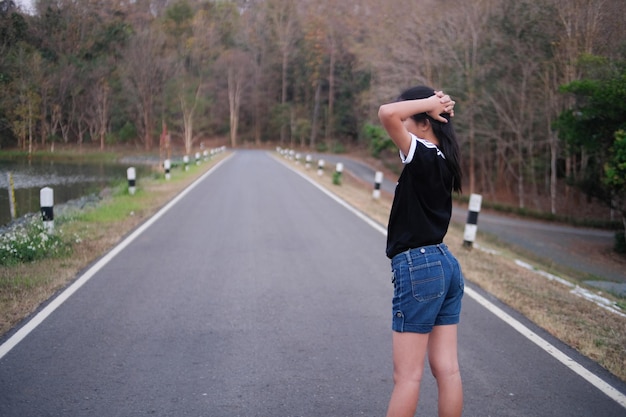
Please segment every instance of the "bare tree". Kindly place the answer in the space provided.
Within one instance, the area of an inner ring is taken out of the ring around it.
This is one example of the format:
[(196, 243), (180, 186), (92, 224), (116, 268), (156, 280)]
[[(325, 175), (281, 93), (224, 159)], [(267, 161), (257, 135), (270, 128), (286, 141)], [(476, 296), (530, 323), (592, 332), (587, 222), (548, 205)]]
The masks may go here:
[[(321, 93), (323, 78), (322, 74), (325, 56), (323, 45), (325, 34), (322, 28), (322, 25), (315, 16), (308, 16), (303, 19), (307, 22), (303, 28), (304, 36), (303, 41), (304, 45), (302, 53), (305, 73), (302, 74), (303, 78), (303, 89), (306, 90), (305, 95), (305, 99), (309, 96), (309, 90), (313, 90), (312, 108), (307, 106), (312, 112), (310, 119), (310, 128), (309, 147), (315, 148), (319, 127), (319, 118), (321, 103)], [(292, 127), (296, 122), (292, 120)]]
[(560, 110), (559, 101), (556, 96), (557, 88), (555, 65), (548, 64), (541, 75), (544, 87), (545, 99), (545, 119), (546, 135), (548, 139), (550, 154), (550, 161), (549, 165), (550, 173), (549, 185), (550, 205), (550, 211), (553, 215), (557, 213), (557, 161), (560, 147), (557, 133), (553, 128), (553, 123)]
[(111, 90), (107, 80), (105, 78), (101, 78), (96, 84), (93, 91), (93, 103), (95, 111), (95, 118), (96, 134), (99, 140), (101, 150), (104, 150), (106, 135), (108, 131), (110, 99)]
[(136, 107), (138, 117), (137, 124), (146, 150), (151, 150), (153, 143), (153, 130), (155, 126), (155, 110), (156, 102), (159, 98), (168, 72), (165, 61), (161, 56), (165, 42), (163, 35), (154, 29), (141, 31), (132, 39), (125, 53), (125, 58), (123, 66), (124, 78), (128, 91)]
[[(297, 11), (294, 0), (271, 0), (266, 2), (266, 14), (277, 43), (281, 59), (281, 108), (283, 112), (287, 111), (287, 97), (288, 77), (289, 60), (298, 39), (297, 34), (298, 29), (297, 16)], [(287, 126), (283, 121), (280, 128), (280, 143), (282, 144), (286, 141)], [(283, 114), (282, 121), (286, 120)]]
[(185, 154), (191, 154), (193, 146), (193, 124), (195, 115), (201, 95), (201, 84), (198, 83), (195, 87), (195, 93), (193, 94), (193, 98), (189, 99), (186, 94), (185, 86), (180, 90), (178, 96), (182, 113), (184, 131), (183, 131)]
[(59, 130), (62, 141), (66, 144), (69, 143), (71, 126), (74, 122), (76, 113), (71, 96), (76, 92), (76, 81), (78, 78), (75, 65), (68, 63), (65, 59), (61, 59), (55, 66), (50, 68), (49, 82), (51, 90), (50, 96), (47, 102), (48, 109), (47, 111), (50, 115), (50, 134), (55, 136)]
[(229, 133), (231, 147), (237, 147), (238, 130), (240, 119), (240, 111), (242, 103), (242, 95), (247, 87), (252, 67), (254, 64), (250, 57), (245, 51), (236, 50), (228, 50), (223, 53), (219, 60), (219, 64), (226, 74), (227, 87), (228, 95), (230, 128)]
[[(29, 156), (33, 151), (33, 142), (35, 125), (40, 116), (39, 107), (41, 103), (41, 99), (36, 86), (37, 77), (41, 72), (41, 57), (37, 51), (30, 51), (20, 45), (16, 51), (15, 57), (18, 70), (15, 74), (9, 89), (13, 98), (13, 102), (9, 112), (12, 122), (12, 127), (18, 138), (18, 146), (23, 149), (27, 149)], [(36, 75), (31, 78), (32, 74)]]
[[(444, 59), (450, 59), (461, 75), (461, 84), (455, 90), (454, 86), (449, 86), (454, 89), (450, 92), (460, 98), (464, 113), (462, 120), (465, 132), (463, 136), (468, 145), (467, 165), (468, 169), (469, 193), (477, 192), (476, 179), (476, 151), (477, 133), (476, 122), (479, 117), (480, 104), (484, 95), (483, 84), (491, 65), (486, 63), (482, 51), (484, 46), (493, 35), (490, 30), (488, 22), (492, 15), (493, 0), (476, 0), (472, 2), (463, 2), (458, 4), (456, 12), (446, 16), (442, 29), (445, 34), (444, 41), (440, 48)], [(448, 88), (448, 80), (444, 79), (441, 84)], [(484, 182), (481, 187), (485, 187)]]
[(434, 0), (421, 0), (420, 7), (429, 13), (407, 12), (406, 3), (399, 0), (391, 0), (380, 4), (370, 3), (371, 13), (368, 17), (370, 30), (367, 37), (372, 46), (363, 49), (361, 58), (369, 63), (376, 77), (376, 88), (379, 90), (374, 93), (374, 99), (389, 99), (398, 95), (399, 90), (415, 84), (439, 85), (438, 68), (442, 68), (446, 60), (440, 59), (443, 52), (441, 43), (445, 40), (447, 22), (440, 20), (443, 14), (442, 9), (449, 10)]
[[(175, 90), (174, 96), (178, 105), (182, 121), (183, 141), (186, 155), (192, 153), (194, 138), (194, 120), (201, 98), (201, 92), (204, 76), (206, 72), (202, 67), (206, 65), (207, 45), (213, 37), (211, 31), (211, 22), (207, 18), (205, 10), (193, 11), (188, 3), (177, 3), (165, 12), (167, 17), (164, 21), (165, 30), (168, 37), (168, 53), (173, 71), (173, 80), (169, 82), (171, 89)], [(173, 118), (178, 118), (178, 114)]]
[(521, 1), (512, 5), (503, 3), (499, 9), (497, 22), (502, 35), (496, 42), (497, 50), (503, 58), (497, 71), (499, 79), (493, 92), (489, 94), (492, 106), (504, 129), (504, 139), (510, 139), (508, 149), (509, 153), (506, 163), (510, 167), (509, 172), (516, 182), (518, 206), (522, 208), (526, 207), (526, 195), (537, 197), (535, 162), (538, 152), (534, 149), (544, 149), (548, 142), (544, 130), (538, 128), (541, 124), (540, 114), (544, 109), (542, 104), (545, 97), (541, 92), (543, 86), (540, 75), (542, 63), (548, 58), (547, 52), (548, 48), (544, 40), (528, 35), (536, 32), (550, 17), (541, 3), (530, 1)]
[[(578, 62), (581, 55), (594, 53), (595, 47), (606, 35), (602, 30), (602, 23), (609, 15), (610, 11), (623, 10), (623, 5), (607, 9), (607, 3), (615, 3), (604, 0), (551, 0), (559, 24), (558, 39), (553, 43), (554, 57), (558, 74), (557, 83), (561, 85), (568, 84), (575, 80), (580, 79), (582, 75), (578, 66)], [(582, 150), (579, 154), (567, 153), (566, 158), (566, 176), (579, 180), (581, 174), (585, 169), (589, 156)], [(564, 101), (556, 107), (564, 108), (571, 107), (573, 103), (570, 99), (557, 98)], [(566, 186), (566, 195), (569, 194), (569, 187)]]

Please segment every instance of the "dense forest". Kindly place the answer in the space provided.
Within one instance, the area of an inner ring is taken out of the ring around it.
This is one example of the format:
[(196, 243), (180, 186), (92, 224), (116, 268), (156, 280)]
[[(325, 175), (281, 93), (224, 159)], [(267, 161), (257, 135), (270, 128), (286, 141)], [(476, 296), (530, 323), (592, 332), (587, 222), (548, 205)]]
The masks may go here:
[(332, 152), (358, 147), (380, 158), (393, 152), (375, 117), (379, 104), (393, 100), (402, 89), (415, 84), (426, 84), (449, 93), (457, 101), (455, 126), (462, 143), (465, 178), (464, 191), (508, 197), (517, 207), (559, 214), (568, 194), (576, 191), (603, 203), (619, 220), (626, 222), (626, 14), (623, 0), (419, 0), (413, 1), (257, 0), (35, 0), (33, 10), (23, 10), (15, 0), (0, 0), (0, 147), (32, 151), (89, 144), (103, 148), (124, 143), (154, 151), (169, 142), (188, 153), (216, 138), (224, 138), (228, 145), (282, 146)]

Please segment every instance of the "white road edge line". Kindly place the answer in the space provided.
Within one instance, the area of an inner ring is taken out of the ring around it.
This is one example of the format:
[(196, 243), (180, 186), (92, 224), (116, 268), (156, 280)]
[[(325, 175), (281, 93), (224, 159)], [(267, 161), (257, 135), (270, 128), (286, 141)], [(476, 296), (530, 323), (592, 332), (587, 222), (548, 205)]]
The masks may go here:
[[(492, 313), (549, 354), (626, 409), (626, 396), (609, 384), (591, 372), (534, 332), (472, 289), (466, 284), (465, 289), (465, 293)], [(316, 187), (331, 198), (371, 226), (386, 236), (387, 232), (386, 228), (382, 226), (359, 211), (348, 203), (307, 176), (276, 157), (273, 157), (278, 161)]]
[(476, 301), (484, 307), (513, 328), (529, 340), (534, 343), (567, 367), (574, 372), (583, 378), (626, 409), (626, 396), (571, 358), (511, 316), (466, 285), (465, 292)]
[(196, 180), (162, 208), (154, 215), (139, 227), (92, 266), (73, 283), (54, 299), (6, 341), (0, 347), (0, 360), (59, 307), (71, 296), (87, 282), (102, 268), (154, 223), (203, 180), (217, 169), (221, 165), (234, 155), (232, 154), (219, 162)]

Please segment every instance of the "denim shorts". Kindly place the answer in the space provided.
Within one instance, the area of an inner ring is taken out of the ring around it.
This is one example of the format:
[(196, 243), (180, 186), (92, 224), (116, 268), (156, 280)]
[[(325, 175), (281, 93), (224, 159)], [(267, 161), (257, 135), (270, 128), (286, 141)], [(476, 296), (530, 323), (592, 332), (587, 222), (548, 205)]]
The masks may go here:
[(394, 285), (392, 330), (399, 332), (430, 333), (434, 326), (455, 324), (459, 323), (461, 307), (461, 302), (464, 292), (464, 280), (461, 269), (457, 260), (449, 251), (446, 245), (442, 243), (408, 250), (394, 256), (391, 262), (393, 276), (392, 281)]

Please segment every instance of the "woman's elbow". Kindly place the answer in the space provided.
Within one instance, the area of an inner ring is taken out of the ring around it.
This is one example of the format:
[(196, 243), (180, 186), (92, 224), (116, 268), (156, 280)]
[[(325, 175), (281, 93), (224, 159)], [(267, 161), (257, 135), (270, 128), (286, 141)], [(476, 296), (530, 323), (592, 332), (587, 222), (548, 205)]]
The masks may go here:
[(390, 120), (392, 118), (393, 114), (393, 113), (387, 105), (381, 105), (379, 108), (378, 113), (378, 117), (380, 121), (384, 123), (386, 120)]

